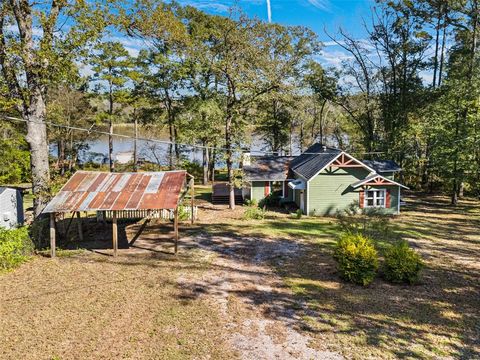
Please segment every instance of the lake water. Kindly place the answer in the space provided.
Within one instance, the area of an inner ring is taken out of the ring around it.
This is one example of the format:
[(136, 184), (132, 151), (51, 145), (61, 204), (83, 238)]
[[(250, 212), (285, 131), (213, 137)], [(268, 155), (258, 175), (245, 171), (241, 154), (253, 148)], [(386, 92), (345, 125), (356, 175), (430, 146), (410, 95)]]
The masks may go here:
[[(163, 165), (168, 165), (168, 156), (169, 144), (139, 139), (137, 141), (138, 157), (146, 161)], [(85, 162), (91, 161), (95, 163), (100, 163), (108, 161), (108, 135), (101, 135), (94, 139), (86, 141), (87, 148), (79, 152), (79, 162)], [(114, 158), (118, 160), (132, 157), (134, 145), (134, 140), (129, 138), (114, 136), (113, 143)], [(183, 157), (193, 162), (202, 163), (203, 156), (201, 148), (189, 146), (181, 146), (180, 149)], [(264, 154), (266, 144), (260, 136), (252, 135), (249, 149), (252, 155), (260, 155)], [(126, 127), (119, 127), (113, 131), (123, 135), (133, 136), (133, 129)], [(139, 130), (139, 137), (146, 138), (154, 138), (154, 136), (148, 135), (149, 129), (143, 128)], [(222, 158), (224, 152), (220, 151), (218, 157), (216, 166), (226, 166)], [(157, 132), (155, 139), (163, 141), (168, 141), (168, 136)], [(57, 144), (51, 144), (50, 149), (51, 155), (57, 157)], [(298, 141), (296, 146), (294, 146), (294, 153), (299, 153)]]

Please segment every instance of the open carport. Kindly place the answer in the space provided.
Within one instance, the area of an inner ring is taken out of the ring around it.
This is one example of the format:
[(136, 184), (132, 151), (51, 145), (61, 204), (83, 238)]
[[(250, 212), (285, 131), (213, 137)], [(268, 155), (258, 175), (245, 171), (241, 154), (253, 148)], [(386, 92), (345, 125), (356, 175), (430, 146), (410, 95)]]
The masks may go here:
[(117, 224), (118, 214), (142, 214), (149, 217), (161, 211), (173, 211), (173, 221), (175, 246), (173, 251), (177, 252), (179, 232), (179, 205), (190, 188), (191, 192), (191, 222), (194, 222), (194, 178), (185, 171), (179, 171), (128, 173), (116, 173), (89, 171), (78, 171), (72, 176), (53, 199), (48, 204), (42, 212), (50, 214), (50, 238), (51, 256), (55, 258), (56, 238), (56, 214), (61, 213), (71, 213), (73, 218), (76, 213), (78, 220), (80, 237), (82, 237), (81, 221), (80, 212), (111, 212), (112, 224), (113, 255), (117, 257), (118, 247), (118, 233)]

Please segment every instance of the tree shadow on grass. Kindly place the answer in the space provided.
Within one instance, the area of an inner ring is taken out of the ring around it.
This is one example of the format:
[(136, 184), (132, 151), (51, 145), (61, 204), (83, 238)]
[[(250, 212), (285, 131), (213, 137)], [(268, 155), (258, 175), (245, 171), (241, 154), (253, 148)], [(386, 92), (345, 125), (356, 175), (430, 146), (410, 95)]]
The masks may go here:
[[(444, 266), (440, 263), (429, 264), (424, 271), (421, 284), (413, 286), (392, 285), (379, 278), (366, 288), (342, 282), (339, 278), (332, 256), (332, 242), (337, 228), (326, 226), (314, 240), (306, 241), (303, 232), (312, 233), (304, 228), (308, 223), (285, 221), (264, 226), (275, 226), (275, 233), (291, 237), (297, 235), (305, 240), (295, 242), (289, 238), (271, 236), (267, 239), (264, 232), (255, 233), (249, 230), (248, 235), (242, 235), (242, 227), (249, 228), (251, 224), (224, 224), (205, 228), (195, 234), (197, 241), (220, 255), (255, 265), (268, 263), (285, 282), (271, 290), (266, 290), (253, 286), (233, 286), (229, 292), (254, 307), (263, 309), (265, 316), (281, 318), (321, 339), (341, 337), (347, 342), (358, 342), (377, 350), (377, 356), (383, 353), (396, 357), (426, 358), (451, 356), (467, 359), (479, 357), (479, 316), (480, 302), (478, 298), (480, 274), (476, 268), (461, 269)], [(202, 289), (191, 294), (207, 294), (218, 285), (213, 284), (197, 284), (183, 290), (187, 292), (192, 289)], [(454, 249), (441, 244), (436, 245), (439, 251), (454, 252)], [(471, 254), (470, 250), (459, 249), (455, 254), (459, 256)], [(228, 281), (236, 281), (233, 275)]]
[[(184, 229), (180, 243), (180, 253), (176, 256), (153, 252), (131, 258), (121, 257), (115, 261), (124, 266), (150, 266), (161, 270), (170, 269), (173, 263), (185, 272), (208, 269), (222, 273), (222, 278), (199, 279), (193, 278), (183, 282), (173, 282), (178, 289), (178, 298), (187, 303), (200, 297), (225, 292), (240, 299), (253, 308), (261, 310), (266, 317), (282, 319), (295, 328), (306, 331), (335, 350), (343, 352), (348, 356), (368, 348), (375, 356), (427, 358), (436, 357), (480, 358), (478, 350), (480, 305), (478, 297), (480, 290), (478, 269), (451, 267), (441, 262), (429, 263), (423, 274), (421, 284), (413, 286), (391, 285), (378, 278), (367, 288), (341, 282), (332, 257), (332, 247), (337, 230), (335, 224), (322, 222), (317, 224), (310, 219), (270, 219), (263, 222), (237, 221), (225, 224), (204, 224)], [(438, 231), (437, 224), (426, 220), (421, 223), (408, 223), (408, 227), (419, 236), (411, 238), (414, 243), (428, 235), (436, 237), (454, 232), (459, 235), (472, 235), (464, 226), (463, 218), (454, 227), (448, 226)], [(454, 255), (469, 255), (471, 251), (447, 246), (442, 243), (430, 243), (424, 248), (427, 253), (433, 250)], [(198, 248), (229, 260), (228, 264), (211, 263), (191, 254)], [(271, 270), (283, 280), (271, 285)], [(349, 350), (343, 349), (343, 344), (349, 344)], [(152, 230), (157, 235), (161, 228)], [(229, 283), (229, 287), (222, 287), (225, 282)]]

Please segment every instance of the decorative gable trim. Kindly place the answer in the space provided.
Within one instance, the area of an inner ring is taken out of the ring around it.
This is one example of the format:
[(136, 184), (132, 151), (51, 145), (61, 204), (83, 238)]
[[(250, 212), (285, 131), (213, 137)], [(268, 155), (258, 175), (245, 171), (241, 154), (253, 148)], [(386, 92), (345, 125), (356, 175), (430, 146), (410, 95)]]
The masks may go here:
[(394, 185), (407, 189), (409, 188), (397, 182), (390, 179), (384, 177), (378, 174), (372, 174), (364, 179), (354, 183), (351, 185), (354, 189), (360, 186), (390, 186)]
[[(372, 173), (376, 173), (374, 169), (368, 166), (362, 162), (351, 155), (346, 153), (347, 152), (342, 151), (334, 158), (306, 182), (309, 182), (321, 173), (322, 171), (331, 166), (340, 168), (341, 167), (362, 167), (368, 170)], [(341, 164), (343, 160), (343, 164), (347, 163), (347, 166)], [(346, 161), (345, 158), (349, 158)]]
[(341, 153), (339, 157), (333, 161), (331, 165), (329, 166), (336, 167), (365, 167), (366, 165), (354, 159), (348, 155), (344, 153)]

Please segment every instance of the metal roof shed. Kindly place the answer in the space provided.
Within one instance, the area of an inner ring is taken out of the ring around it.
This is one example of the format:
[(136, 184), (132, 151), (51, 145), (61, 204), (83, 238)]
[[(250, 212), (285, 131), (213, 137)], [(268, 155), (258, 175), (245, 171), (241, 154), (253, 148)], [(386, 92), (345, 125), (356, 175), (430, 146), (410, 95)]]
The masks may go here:
[(177, 252), (178, 232), (178, 206), (181, 199), (188, 191), (186, 177), (190, 177), (191, 200), (192, 214), (191, 220), (194, 221), (193, 212), (194, 191), (193, 182), (193, 177), (185, 171), (152, 172), (132, 173), (115, 173), (88, 171), (79, 171), (74, 174), (44, 209), (43, 213), (50, 213), (50, 228), (51, 256), (55, 257), (55, 213), (76, 212), (79, 219), (80, 211), (112, 211), (113, 242), (114, 256), (117, 255), (118, 246), (117, 223), (117, 210), (161, 210), (166, 209), (174, 211), (175, 252)]

